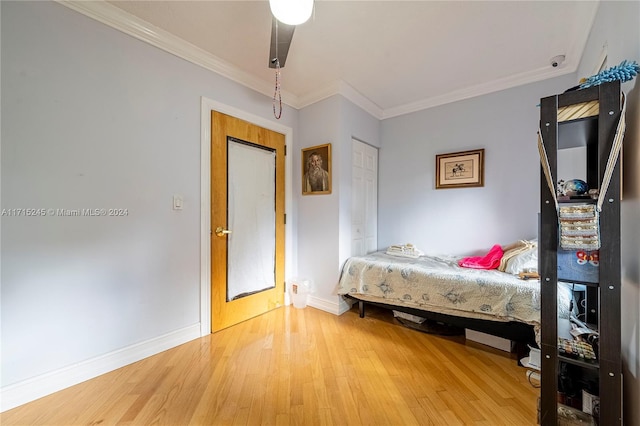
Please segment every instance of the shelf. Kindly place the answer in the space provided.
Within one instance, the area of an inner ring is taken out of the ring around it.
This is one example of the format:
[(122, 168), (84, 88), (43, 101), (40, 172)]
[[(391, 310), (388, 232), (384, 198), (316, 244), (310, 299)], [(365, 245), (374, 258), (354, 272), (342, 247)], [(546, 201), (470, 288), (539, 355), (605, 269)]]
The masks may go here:
[(601, 86), (592, 86), (592, 87), (584, 89), (566, 92), (554, 96), (557, 100), (557, 108), (559, 109), (567, 106), (581, 103), (588, 102), (595, 100), (599, 100), (600, 96), (599, 90)]
[(594, 199), (590, 197), (581, 198), (577, 198), (561, 199), (559, 196), (558, 200), (558, 204), (569, 204), (573, 203), (588, 204), (596, 204), (598, 199)]
[(587, 287), (598, 288), (601, 286), (598, 282), (580, 281), (582, 280), (569, 279), (558, 276), (558, 281), (567, 284), (577, 284), (587, 286)]
[[(572, 425), (595, 426), (598, 424), (593, 416), (582, 411), (566, 405), (567, 404), (558, 403), (557, 411), (558, 425)], [(540, 424), (541, 404), (540, 398), (538, 398), (538, 424)]]
[[(557, 352), (557, 360), (563, 362), (581, 367), (592, 369), (599, 369), (599, 363), (598, 359), (592, 360), (587, 360), (583, 358), (575, 357), (570, 357), (563, 355), (559, 352)], [(573, 338), (570, 332), (572, 328), (570, 319), (560, 318), (558, 320), (558, 329), (557, 333), (558, 337), (569, 339)]]
[(564, 404), (558, 404), (558, 411), (559, 425), (591, 425), (595, 426), (597, 424), (593, 416), (571, 407)]
[(558, 354), (558, 361), (563, 362), (585, 368), (593, 369), (597, 371), (600, 367), (598, 360), (590, 361), (578, 358), (572, 358), (568, 357)]
[[(541, 426), (554, 426), (570, 424), (596, 424), (594, 417), (565, 405), (558, 397), (560, 390), (575, 392), (587, 389), (600, 396), (598, 417), (601, 425), (622, 426), (622, 366), (620, 352), (620, 291), (622, 278), (620, 271), (620, 203), (617, 197), (610, 203), (605, 204), (599, 218), (600, 234), (599, 258), (593, 250), (563, 250), (559, 247), (560, 235), (557, 206), (549, 201), (550, 193), (546, 176), (551, 175), (555, 183), (560, 179), (583, 179), (590, 189), (601, 189), (602, 182), (620, 113), (620, 82), (612, 82), (588, 88), (546, 97), (540, 100), (540, 130), (549, 167), (540, 174), (539, 274), (548, 280), (550, 285), (541, 286), (541, 331), (543, 352), (539, 418)], [(574, 298), (581, 320), (593, 324), (589, 329), (599, 330), (599, 343), (593, 343), (594, 355), (588, 348), (574, 345), (569, 319), (559, 317), (557, 282), (572, 284), (581, 288)], [(559, 205), (566, 208), (581, 204), (595, 205), (597, 200), (590, 197), (568, 198), (557, 200)], [(608, 190), (612, 195), (620, 191), (620, 166), (616, 165)], [(566, 414), (579, 416), (568, 421)]]

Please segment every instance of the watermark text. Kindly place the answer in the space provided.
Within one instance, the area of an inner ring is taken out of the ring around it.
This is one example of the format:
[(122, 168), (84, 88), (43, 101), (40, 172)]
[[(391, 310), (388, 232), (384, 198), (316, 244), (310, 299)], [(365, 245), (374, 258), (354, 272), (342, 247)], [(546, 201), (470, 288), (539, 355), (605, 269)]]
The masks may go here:
[(102, 217), (106, 216), (111, 217), (121, 217), (129, 215), (129, 208), (79, 208), (75, 209), (57, 208), (3, 208), (0, 212), (0, 216), (5, 217), (84, 217)]

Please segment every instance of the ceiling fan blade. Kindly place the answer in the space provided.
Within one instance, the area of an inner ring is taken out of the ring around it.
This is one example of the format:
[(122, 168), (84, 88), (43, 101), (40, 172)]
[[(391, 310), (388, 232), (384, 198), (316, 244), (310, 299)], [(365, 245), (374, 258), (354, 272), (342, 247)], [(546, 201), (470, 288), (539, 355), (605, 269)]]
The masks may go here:
[[(295, 25), (288, 25), (278, 21), (272, 17), (271, 40), (269, 58), (269, 67), (274, 69), (276, 64), (274, 59), (277, 57), (280, 67), (284, 67), (295, 28)], [(277, 39), (277, 50), (276, 47), (276, 37)]]

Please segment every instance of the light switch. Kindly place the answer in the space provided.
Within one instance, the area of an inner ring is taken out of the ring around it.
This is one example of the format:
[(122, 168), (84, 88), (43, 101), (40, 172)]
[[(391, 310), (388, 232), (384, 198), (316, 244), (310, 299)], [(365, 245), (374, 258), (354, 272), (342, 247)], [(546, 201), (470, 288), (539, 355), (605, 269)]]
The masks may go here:
[(173, 198), (173, 209), (176, 210), (182, 210), (183, 208), (183, 200), (182, 196), (178, 195), (174, 195)]

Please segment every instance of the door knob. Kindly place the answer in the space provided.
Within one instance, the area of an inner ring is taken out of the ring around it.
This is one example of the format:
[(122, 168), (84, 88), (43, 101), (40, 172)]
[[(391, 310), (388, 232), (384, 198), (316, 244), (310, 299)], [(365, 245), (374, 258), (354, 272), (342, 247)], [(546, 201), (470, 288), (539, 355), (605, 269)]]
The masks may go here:
[(231, 232), (232, 231), (223, 228), (223, 227), (220, 226), (215, 229), (215, 234), (219, 237), (221, 237), (225, 235), (226, 234), (230, 234)]

